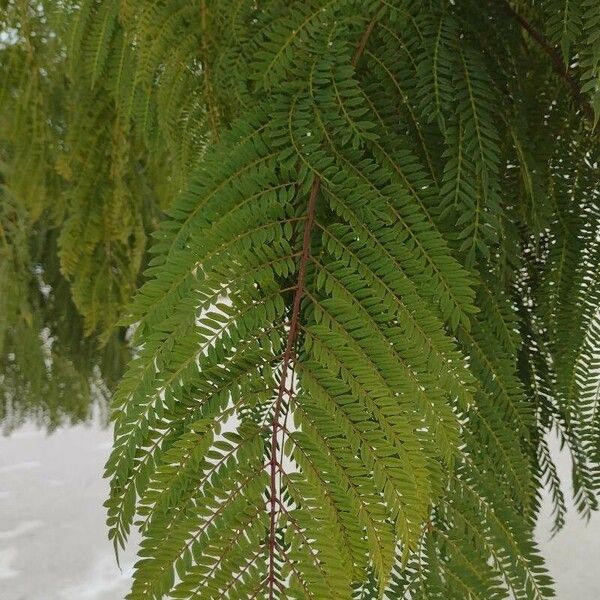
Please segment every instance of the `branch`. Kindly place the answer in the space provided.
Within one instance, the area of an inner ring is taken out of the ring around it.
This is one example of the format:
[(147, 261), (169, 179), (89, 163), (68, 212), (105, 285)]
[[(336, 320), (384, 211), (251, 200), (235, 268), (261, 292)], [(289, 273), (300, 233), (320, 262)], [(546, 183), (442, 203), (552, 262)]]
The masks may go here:
[[(305, 281), (306, 271), (311, 251), (311, 240), (312, 232), (315, 222), (316, 203), (321, 185), (321, 179), (317, 174), (313, 180), (309, 195), (300, 262), (292, 307), (292, 313), (286, 343), (271, 427), (270, 470), (270, 527), (268, 544), (269, 558), (269, 568), (267, 582), (269, 589), (269, 600), (274, 598), (275, 569), (276, 529), (277, 503), (281, 506), (276, 483), (277, 470), (281, 467), (276, 459), (278, 443), (278, 431), (283, 430), (283, 425), (279, 423), (283, 399), (286, 394), (290, 395), (294, 391), (286, 389), (286, 381), (291, 362), (293, 357), (300, 324), (300, 310), (301, 302), (305, 292)], [(359, 41), (351, 61), (352, 66), (356, 67), (375, 25), (375, 20), (372, 20)]]
[(593, 120), (593, 112), (584, 94), (582, 93), (578, 83), (572, 72), (564, 62), (560, 53), (555, 46), (550, 43), (545, 36), (541, 33), (509, 4), (508, 0), (503, 0), (503, 5), (507, 14), (513, 18), (529, 35), (551, 59), (555, 72), (566, 82), (569, 87), (570, 93), (573, 99), (581, 108), (587, 118)]

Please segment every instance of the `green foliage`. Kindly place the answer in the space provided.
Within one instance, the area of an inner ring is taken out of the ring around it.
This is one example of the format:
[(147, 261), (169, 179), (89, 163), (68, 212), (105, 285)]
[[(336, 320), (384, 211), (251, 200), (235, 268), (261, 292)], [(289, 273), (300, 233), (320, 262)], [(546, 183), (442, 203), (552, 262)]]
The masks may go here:
[[(105, 469), (112, 489), (106, 503), (110, 536), (118, 552), (135, 526), (143, 535), (129, 600), (166, 598), (538, 599), (553, 597), (552, 583), (532, 537), (544, 486), (553, 498), (557, 530), (564, 523), (565, 499), (545, 439), (555, 431), (571, 452), (576, 505), (584, 516), (596, 509), (600, 486), (599, 391), (600, 223), (597, 134), (598, 16), (595, 2), (512, 3), (319, 0), (288, 2), (86, 1), (43, 4), (38, 14), (24, 2), (8, 2), (8, 16), (22, 27), (4, 51), (12, 78), (4, 90), (21, 121), (16, 128), (3, 116), (2, 141), (6, 164), (2, 206), (3, 280), (17, 282), (1, 298), (8, 316), (0, 322), (8, 361), (7, 398), (16, 400), (28, 363), (14, 349), (27, 332), (50, 381), (66, 359), (85, 382), (103, 384), (108, 372), (102, 361), (124, 347), (127, 327), (134, 355), (113, 396), (115, 446)], [(167, 208), (148, 258), (143, 250), (160, 208)], [(78, 323), (67, 339), (83, 346), (35, 341), (42, 334), (60, 342), (64, 324)], [(42, 129), (35, 152), (25, 149), (23, 133), (34, 126)], [(33, 70), (30, 44), (56, 69)], [(29, 41), (24, 28), (35, 25), (48, 41)], [(142, 267), (146, 281), (128, 304)], [(34, 119), (41, 102), (47, 119)], [(39, 262), (31, 257), (42, 242)]]
[(88, 418), (91, 399), (107, 395), (121, 375), (129, 356), (124, 330), (115, 328), (124, 307), (134, 293), (145, 257), (146, 235), (155, 228), (167, 193), (173, 194), (178, 186), (160, 184), (157, 180), (171, 178), (172, 168), (164, 166), (166, 150), (150, 154), (118, 100), (132, 87), (132, 70), (123, 28), (117, 23), (118, 3), (25, 2), (9, 1), (0, 13), (0, 67), (3, 84), (0, 89), (0, 151), (3, 184), (19, 209), (19, 237), (12, 236), (10, 252), (29, 257), (13, 266), (20, 271), (1, 282), (2, 303), (22, 307), (20, 320), (9, 312), (0, 329), (0, 337), (5, 347), (2, 355), (0, 416), (9, 427), (31, 412), (55, 425), (65, 417)]

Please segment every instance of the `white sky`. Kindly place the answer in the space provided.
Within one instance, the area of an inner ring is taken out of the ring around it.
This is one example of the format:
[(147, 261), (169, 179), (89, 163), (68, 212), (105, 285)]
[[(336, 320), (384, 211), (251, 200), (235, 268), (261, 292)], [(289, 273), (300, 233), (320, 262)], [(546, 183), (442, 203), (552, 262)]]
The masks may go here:
[[(102, 506), (108, 486), (101, 476), (104, 463), (110, 449), (111, 433), (95, 425), (80, 426), (60, 430), (49, 436), (29, 425), (7, 437), (0, 436), (0, 600), (121, 600), (127, 592), (134, 559), (132, 552), (122, 558), (123, 573), (117, 568), (111, 546), (106, 537), (105, 516)], [(587, 526), (571, 511), (564, 530), (549, 541), (550, 523), (549, 510), (545, 510), (540, 524), (538, 537), (551, 570), (557, 581), (557, 600), (600, 600), (600, 516), (596, 515)], [(562, 455), (559, 462), (560, 473), (568, 478), (568, 458)]]

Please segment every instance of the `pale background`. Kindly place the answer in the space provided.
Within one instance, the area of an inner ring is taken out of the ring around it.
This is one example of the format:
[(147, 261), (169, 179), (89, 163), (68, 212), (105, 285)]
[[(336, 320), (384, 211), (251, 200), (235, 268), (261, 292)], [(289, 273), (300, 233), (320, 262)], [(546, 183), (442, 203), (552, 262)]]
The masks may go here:
[[(96, 425), (63, 428), (50, 435), (31, 426), (26, 426), (6, 437), (0, 436), (0, 600), (122, 600), (127, 593), (134, 560), (133, 551), (122, 557), (120, 571), (116, 565), (111, 544), (107, 541), (102, 504), (108, 487), (100, 474), (110, 449), (111, 432)], [(546, 509), (539, 527), (538, 537), (551, 570), (557, 582), (557, 599), (562, 600), (600, 600), (600, 516), (595, 516), (587, 526), (571, 511), (563, 531), (550, 540), (551, 521)], [(560, 472), (568, 483), (568, 458), (560, 456)]]

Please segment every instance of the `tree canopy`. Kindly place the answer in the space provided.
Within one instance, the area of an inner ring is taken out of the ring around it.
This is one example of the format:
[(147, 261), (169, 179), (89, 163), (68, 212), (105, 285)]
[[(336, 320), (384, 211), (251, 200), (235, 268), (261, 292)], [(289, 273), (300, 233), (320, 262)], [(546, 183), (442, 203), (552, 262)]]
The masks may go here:
[(129, 599), (190, 598), (414, 599), (538, 599), (553, 597), (553, 584), (532, 536), (544, 488), (552, 495), (556, 530), (564, 523), (565, 499), (546, 440), (555, 431), (572, 458), (574, 499), (584, 517), (597, 508), (600, 485), (600, 194), (598, 168), (600, 97), (600, 4), (595, 0), (446, 1), (376, 0), (84, 0), (4, 1), (0, 29), (1, 107), (0, 384), (6, 418), (25, 414), (84, 415), (89, 394), (112, 396), (116, 441), (105, 471), (111, 482), (107, 523), (117, 551), (136, 526), (143, 538)]

